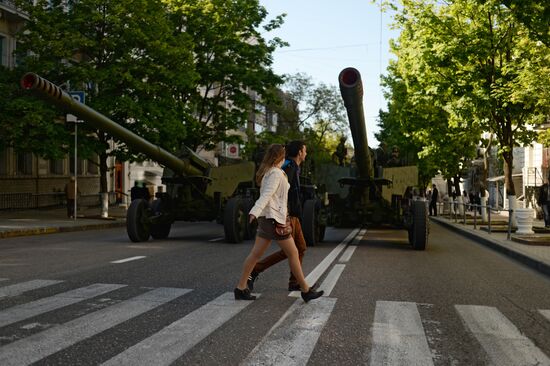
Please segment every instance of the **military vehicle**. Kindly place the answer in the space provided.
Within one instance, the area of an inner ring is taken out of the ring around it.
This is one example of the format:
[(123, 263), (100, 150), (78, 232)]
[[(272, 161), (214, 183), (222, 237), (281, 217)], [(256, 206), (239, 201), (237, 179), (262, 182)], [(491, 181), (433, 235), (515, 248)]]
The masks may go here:
[(85, 121), (89, 126), (102, 131), (123, 142), (133, 151), (142, 153), (152, 160), (165, 166), (162, 181), (167, 187), (166, 192), (157, 193), (151, 203), (142, 199), (135, 199), (128, 208), (126, 222), (128, 236), (134, 242), (147, 241), (151, 235), (154, 239), (163, 239), (169, 236), (171, 226), (176, 220), (193, 221), (216, 221), (223, 223), (226, 242), (237, 243), (255, 236), (256, 224), (248, 222), (248, 213), (258, 195), (258, 190), (254, 183), (255, 165), (252, 161), (226, 166), (214, 167), (186, 146), (176, 156), (135, 134), (93, 109), (77, 101), (55, 84), (33, 73), (26, 73), (21, 80), (21, 86)]
[(408, 238), (414, 249), (424, 250), (428, 241), (428, 223), (426, 201), (413, 193), (418, 183), (418, 171), (416, 166), (375, 167), (368, 145), (362, 100), (363, 94), (361, 75), (355, 68), (346, 68), (340, 72), (338, 79), (341, 93), (348, 116), (355, 152), (353, 165), (351, 169), (355, 175), (347, 177), (341, 175), (343, 171), (349, 172), (351, 168), (336, 167), (323, 175), (333, 177), (341, 177), (336, 181), (339, 186), (347, 188), (347, 195), (331, 191), (330, 182), (326, 182), (329, 205), (319, 206), (317, 217), (318, 225), (345, 226), (390, 225), (408, 229)]

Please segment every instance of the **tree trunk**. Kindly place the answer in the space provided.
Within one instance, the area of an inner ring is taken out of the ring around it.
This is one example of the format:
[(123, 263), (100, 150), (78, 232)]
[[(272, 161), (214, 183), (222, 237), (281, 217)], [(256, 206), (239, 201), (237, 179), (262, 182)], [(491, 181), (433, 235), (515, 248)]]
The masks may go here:
[(108, 171), (107, 162), (108, 156), (106, 153), (103, 153), (99, 154), (99, 159), (100, 181), (100, 193), (106, 193), (108, 190), (107, 181)]
[(510, 150), (504, 151), (502, 154), (504, 162), (504, 167), (505, 183), (507, 195), (514, 196), (516, 195), (514, 184), (512, 177), (513, 167), (513, 154), (512, 147), (509, 147)]

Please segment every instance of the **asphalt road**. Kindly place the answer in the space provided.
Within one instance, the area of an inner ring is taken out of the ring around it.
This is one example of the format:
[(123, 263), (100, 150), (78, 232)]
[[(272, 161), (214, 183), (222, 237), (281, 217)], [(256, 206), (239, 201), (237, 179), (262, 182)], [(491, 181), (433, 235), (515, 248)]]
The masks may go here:
[(223, 227), (210, 223), (176, 223), (168, 240), (130, 243), (123, 228), (6, 239), (0, 241), (0, 364), (75, 365), (117, 364), (140, 365), (176, 365), (297, 364), (324, 365), (490, 365), (550, 365), (550, 279), (500, 254), (436, 225), (432, 225), (428, 250), (421, 252), (412, 250), (406, 242), (406, 231), (369, 229), (364, 237), (359, 230), (329, 228), (323, 244), (307, 249), (303, 271), (329, 292), (329, 296), (306, 304), (286, 292), (288, 267), (285, 261), (260, 276), (254, 290), (261, 295), (255, 302), (233, 301), (232, 295), (243, 261), (253, 243), (229, 244), (222, 241)]

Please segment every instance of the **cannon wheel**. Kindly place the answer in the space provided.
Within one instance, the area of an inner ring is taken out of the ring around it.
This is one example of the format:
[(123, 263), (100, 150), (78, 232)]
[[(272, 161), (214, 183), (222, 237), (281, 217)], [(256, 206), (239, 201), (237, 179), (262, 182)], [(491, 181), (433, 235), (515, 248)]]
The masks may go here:
[(240, 197), (234, 197), (229, 199), (225, 207), (224, 214), (224, 232), (226, 241), (230, 243), (241, 243), (246, 234), (246, 229), (248, 216), (245, 212), (244, 203)]
[[(171, 228), (171, 223), (160, 223), (158, 224), (151, 224), (150, 229), (151, 236), (155, 239), (166, 239), (169, 235)], [(162, 213), (162, 207), (163, 203), (161, 199), (155, 199), (152, 204), (152, 209), (153, 215), (157, 215)]]
[(254, 205), (254, 200), (253, 200), (249, 198), (244, 200), (244, 204), (245, 210), (244, 209), (245, 218), (244, 222), (245, 224), (244, 239), (254, 239), (256, 235), (257, 227), (258, 225), (256, 220), (251, 223), (249, 222), (248, 218), (248, 214)]
[(148, 240), (150, 235), (150, 229), (149, 225), (143, 223), (143, 219), (148, 215), (147, 211), (148, 207), (147, 201), (140, 199), (135, 199), (131, 204), (127, 212), (126, 225), (127, 229), (127, 233), (132, 242), (143, 242)]
[(413, 201), (413, 221), (411, 229), (409, 231), (409, 240), (415, 250), (425, 250), (428, 243), (428, 218), (426, 205), (424, 201)]
[(319, 224), (319, 213), (316, 207), (317, 205), (317, 200), (313, 199), (305, 201), (303, 208), (303, 214), (302, 229), (307, 246), (315, 246), (316, 243), (321, 242), (324, 238), (325, 231), (326, 227)]

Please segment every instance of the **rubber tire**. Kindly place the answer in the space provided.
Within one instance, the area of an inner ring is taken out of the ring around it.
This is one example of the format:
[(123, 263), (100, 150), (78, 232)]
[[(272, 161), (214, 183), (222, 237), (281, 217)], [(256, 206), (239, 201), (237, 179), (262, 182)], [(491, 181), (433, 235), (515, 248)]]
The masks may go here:
[(143, 242), (148, 241), (150, 234), (150, 229), (147, 225), (143, 225), (142, 222), (143, 217), (147, 214), (148, 202), (142, 199), (137, 199), (132, 201), (128, 210), (126, 220), (127, 233), (129, 237), (132, 242)]
[(241, 243), (245, 235), (247, 215), (245, 215), (244, 203), (241, 197), (234, 197), (229, 199), (224, 210), (224, 228), (225, 240), (230, 243)]
[(415, 250), (425, 250), (428, 243), (428, 224), (429, 226), (428, 214), (426, 205), (424, 201), (413, 201), (413, 213), (412, 236), (412, 245)]
[[(152, 224), (150, 228), (150, 232), (151, 236), (155, 239), (166, 239), (169, 235), (171, 228), (171, 223), (164, 223), (160, 224)], [(155, 199), (152, 204), (152, 211), (155, 216), (158, 212), (162, 212), (161, 209), (162, 202), (161, 199)]]
[(250, 199), (244, 199), (244, 205), (245, 211), (244, 209), (245, 217), (245, 224), (244, 239), (248, 240), (250, 239), (254, 239), (256, 235), (258, 225), (257, 220), (254, 220), (251, 224), (248, 219), (248, 215), (250, 211), (254, 205), (254, 200)]
[(313, 199), (305, 201), (303, 208), (303, 212), (302, 229), (305, 241), (307, 246), (315, 246), (320, 240), (321, 235), (316, 213), (316, 208), (317, 200)]

